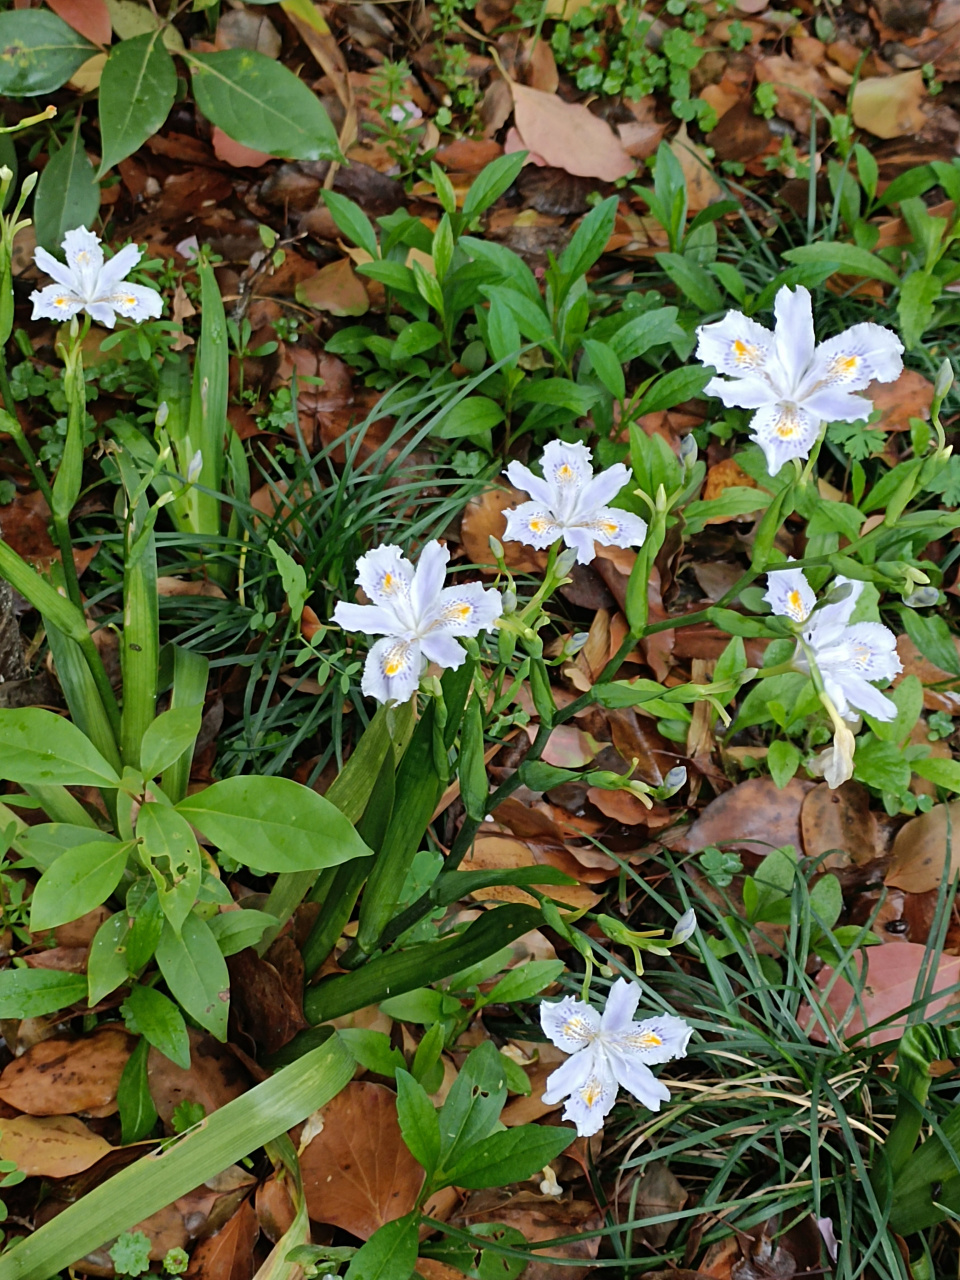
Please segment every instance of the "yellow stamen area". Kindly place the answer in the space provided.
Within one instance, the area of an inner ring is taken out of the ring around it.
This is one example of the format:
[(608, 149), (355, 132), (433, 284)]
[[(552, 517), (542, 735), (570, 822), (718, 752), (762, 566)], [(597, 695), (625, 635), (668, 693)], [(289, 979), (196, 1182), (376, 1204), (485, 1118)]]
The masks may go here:
[(529, 527), (531, 532), (538, 535), (545, 531), (547, 527), (547, 520), (542, 517), (534, 517), (529, 522)]
[(662, 1039), (654, 1033), (649, 1032), (639, 1037), (639, 1043), (645, 1047), (658, 1047), (662, 1045)]
[(136, 304), (136, 298), (132, 296), (128, 296), (124, 299), (127, 305), (132, 306)]
[(446, 619), (452, 621), (464, 621), (469, 618), (474, 609), (469, 602), (457, 602), (447, 607), (444, 612)]
[(780, 439), (789, 440), (795, 437), (800, 431), (800, 423), (795, 411), (784, 409), (774, 428), (774, 432)]
[(591, 1038), (591, 1030), (582, 1017), (577, 1014), (569, 1019), (563, 1024), (562, 1033), (572, 1039), (587, 1038)]
[(389, 677), (395, 676), (401, 669), (402, 663), (392, 658), (385, 666), (385, 674)]
[(734, 359), (740, 364), (746, 363), (755, 359), (757, 352), (756, 346), (737, 339), (733, 344)]
[(831, 363), (830, 371), (833, 376), (842, 379), (848, 378), (854, 374), (860, 365), (860, 357), (856, 355), (835, 357)]
[(567, 464), (563, 464), (557, 471), (557, 480), (563, 483), (567, 483), (574, 478), (574, 473), (571, 467)]
[(615, 535), (619, 530), (619, 526), (615, 521), (600, 521), (602, 531), (606, 533), (609, 537)]
[(59, 307), (67, 307), (70, 301), (66, 296), (62, 296), (55, 299), (55, 305)]
[(804, 610), (801, 596), (799, 590), (793, 590), (788, 594), (787, 601), (788, 611), (791, 617), (802, 620), (804, 615)]
[(588, 1107), (593, 1107), (602, 1095), (602, 1085), (598, 1079), (592, 1078), (580, 1091), (581, 1098)]
[(384, 591), (388, 592), (393, 589), (394, 582), (394, 578), (392, 574), (386, 573), (383, 578), (382, 587)]

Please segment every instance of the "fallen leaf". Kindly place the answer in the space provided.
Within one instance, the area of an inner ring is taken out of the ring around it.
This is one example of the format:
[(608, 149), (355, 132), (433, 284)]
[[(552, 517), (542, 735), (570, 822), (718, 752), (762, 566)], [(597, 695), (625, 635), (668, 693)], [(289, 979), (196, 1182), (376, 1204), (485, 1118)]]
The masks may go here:
[(689, 136), (685, 121), (669, 144), (682, 169), (687, 186), (689, 213), (698, 213), (710, 204), (725, 198), (725, 194), (715, 176), (706, 150), (693, 142)]
[(548, 1076), (557, 1069), (557, 1063), (540, 1061), (533, 1064), (527, 1072), (531, 1086), (531, 1094), (515, 1096), (509, 1099), (500, 1116), (501, 1122), (509, 1128), (534, 1122), (560, 1107), (561, 1101), (547, 1103), (543, 1101), (543, 1094)]
[(33, 1116), (26, 1115), (0, 1121), (0, 1158), (13, 1161), (20, 1170), (28, 1176), (59, 1178), (72, 1176), (89, 1168), (113, 1149), (107, 1141), (93, 1132), (77, 1117), (70, 1115)]
[(910, 429), (910, 418), (928, 419), (933, 397), (933, 383), (915, 370), (904, 369), (896, 381), (886, 384), (872, 381), (864, 394), (881, 413), (880, 419), (870, 423), (872, 430), (905, 431)]
[[(907, 1012), (880, 1028), (878, 1023), (908, 1009), (913, 1003), (918, 976), (927, 961), (927, 948), (921, 944), (904, 942), (893, 946), (871, 946), (854, 956), (858, 974), (863, 974), (863, 964), (868, 965), (861, 1000), (857, 998), (850, 983), (827, 965), (817, 974), (816, 985), (821, 992), (829, 988), (829, 992), (820, 1008), (830, 1024), (836, 1027), (852, 1007), (855, 1011), (841, 1033), (847, 1041), (866, 1028), (871, 1028), (864, 1043), (875, 1045), (899, 1040), (907, 1024)], [(933, 994), (960, 983), (960, 957), (941, 955), (931, 986)], [(914, 1010), (911, 1017), (929, 1020), (956, 1002), (956, 994), (925, 1001), (919, 1011)], [(815, 1042), (825, 1043), (826, 1036), (821, 1026), (814, 1021), (814, 1011), (807, 1006), (799, 1011), (798, 1022)]]
[[(536, 847), (531, 843), (499, 834), (480, 832), (463, 866), (465, 870), (509, 870), (540, 865), (553, 866), (577, 878), (579, 869), (575, 859), (570, 851)], [(541, 892), (557, 901), (579, 909), (588, 909), (599, 901), (599, 896), (581, 884), (571, 885), (546, 885), (536, 886)], [(502, 902), (531, 903), (533, 897), (518, 886), (502, 885), (474, 891), (470, 896), (479, 901), (493, 900)]]
[[(758, 488), (756, 481), (744, 471), (733, 458), (727, 458), (709, 468), (702, 497), (705, 502), (718, 498), (729, 488)], [(706, 521), (707, 525), (723, 524), (743, 517), (735, 516), (715, 516)]]
[(952, 877), (960, 863), (960, 799), (946, 804), (937, 805), (907, 822), (896, 835), (893, 843), (891, 863), (883, 882), (911, 893), (923, 893), (938, 887), (944, 876)]
[[(91, 93), (98, 90), (107, 58), (107, 53), (98, 53), (81, 64), (69, 79), (68, 85), (79, 93)], [(113, 203), (108, 197), (108, 193), (119, 193), (116, 187), (104, 188), (101, 194), (101, 204)]]
[(828, 855), (822, 864), (823, 870), (851, 865), (863, 866), (879, 856), (879, 833), (876, 818), (870, 807), (870, 797), (865, 787), (850, 780), (835, 789), (824, 783), (815, 786), (804, 798), (801, 810), (801, 825), (804, 851), (807, 857), (818, 859)]
[(220, 16), (215, 35), (215, 48), (219, 50), (232, 49), (250, 49), (274, 60), (281, 53), (282, 41), (276, 26), (265, 16), (255, 14), (241, 8), (226, 11)]
[[(530, 1243), (549, 1241), (559, 1237), (579, 1237), (565, 1244), (538, 1250), (523, 1272), (523, 1280), (584, 1280), (593, 1270), (591, 1263), (598, 1253), (601, 1238), (594, 1233), (603, 1225), (603, 1219), (593, 1203), (580, 1200), (555, 1200), (527, 1192), (505, 1196), (502, 1189), (471, 1194), (459, 1213), (451, 1218), (451, 1224), (463, 1227), (484, 1221), (517, 1228)], [(559, 1267), (551, 1260), (555, 1257), (567, 1260), (566, 1264)], [(569, 1265), (574, 1261), (582, 1261), (585, 1265)]]
[(859, 80), (853, 90), (852, 113), (854, 124), (878, 137), (887, 139), (915, 134), (922, 130), (928, 118), (920, 105), (927, 95), (922, 69), (917, 69), (894, 75), (885, 75)]
[[(905, 633), (897, 637), (897, 653), (904, 670), (893, 683), (898, 684), (909, 675), (916, 675), (924, 686), (923, 706), (927, 710), (944, 711), (951, 715), (960, 714), (960, 693), (948, 688), (933, 689), (927, 686), (945, 684), (960, 684), (960, 678), (940, 668), (921, 653)], [(960, 656), (960, 637), (952, 636), (953, 643)]]
[(180, 1103), (189, 1101), (201, 1104), (209, 1114), (245, 1092), (249, 1085), (249, 1074), (234, 1055), (210, 1035), (191, 1028), (187, 1031), (190, 1039), (191, 1067), (186, 1071), (152, 1047), (148, 1059), (148, 1079), (151, 1095), (160, 1119), (169, 1127), (173, 1112)]
[(38, 1042), (19, 1058), (8, 1064), (0, 1075), (0, 1098), (27, 1114), (35, 1116), (58, 1116), (74, 1112), (110, 1114), (116, 1110), (116, 1095), (121, 1076), (137, 1039), (116, 1023), (103, 1026), (86, 1036), (57, 1036)]
[[(46, 572), (54, 562), (60, 562), (60, 551), (51, 539), (49, 532), (50, 511), (42, 494), (35, 490), (27, 494), (17, 494), (11, 502), (2, 508), (3, 538), (23, 559), (40, 572)], [(99, 548), (99, 542), (90, 548), (74, 549), (73, 556), (79, 575), (83, 573)]]
[(497, 537), (504, 549), (505, 563), (515, 573), (540, 573), (546, 568), (546, 553), (537, 551), (519, 542), (503, 542), (506, 525), (504, 511), (527, 500), (527, 495), (515, 489), (498, 487), (489, 489), (469, 502), (461, 518), (460, 537), (470, 561), (481, 568), (494, 572), (496, 568), (489, 542), (490, 536)]
[(105, 0), (48, 0), (48, 7), (77, 32), (96, 45), (108, 46), (111, 41), (112, 32), (110, 16)]
[(763, 777), (746, 780), (710, 802), (699, 817), (683, 834), (680, 847), (687, 851), (699, 851), (710, 845), (728, 845), (762, 856), (774, 849), (790, 844), (799, 851), (801, 847), (800, 813), (804, 799), (815, 783), (794, 778), (782, 789), (778, 789), (772, 779)]
[(361, 316), (369, 309), (369, 298), (363, 284), (355, 274), (349, 258), (343, 258), (322, 268), (318, 272), (296, 286), (295, 294), (298, 302), (315, 310), (327, 312), (336, 316)]
[(193, 596), (209, 597), (223, 599), (228, 598), (220, 586), (206, 579), (184, 579), (168, 576), (160, 576), (157, 580), (157, 591), (159, 596), (164, 597)]
[(211, 139), (214, 152), (217, 158), (234, 167), (243, 168), (259, 168), (272, 158), (270, 154), (245, 146), (229, 136), (218, 126), (214, 126)]
[(541, 156), (545, 163), (576, 175), (612, 182), (633, 172), (635, 164), (610, 126), (581, 103), (568, 103), (557, 96), (511, 81), (510, 87), (513, 98), (515, 125), (525, 147)]
[[(689, 1196), (665, 1161), (657, 1160), (646, 1165), (634, 1191), (632, 1181), (625, 1181), (622, 1185), (618, 1198), (629, 1209), (630, 1217), (640, 1221), (677, 1213), (683, 1209)], [(641, 1228), (642, 1237), (648, 1245), (658, 1249), (663, 1247), (678, 1225), (678, 1220), (657, 1223)]]
[(227, 961), (231, 979), (231, 1012), (262, 1053), (269, 1055), (279, 1051), (301, 1030), (309, 1026), (303, 1014), (302, 1001), (304, 974), (302, 957), (290, 937), (276, 939), (266, 956), (261, 957), (251, 946), (230, 957)]
[(192, 1255), (186, 1275), (192, 1280), (250, 1280), (255, 1270), (254, 1248), (259, 1230), (257, 1216), (251, 1200), (247, 1199), (220, 1230), (197, 1246)]
[(366, 1241), (381, 1225), (404, 1215), (413, 1209), (425, 1175), (405, 1146), (401, 1136), (394, 1093), (384, 1086), (366, 1081), (352, 1081), (320, 1113), (323, 1127), (301, 1154), (300, 1161), (308, 1212), (312, 1220), (337, 1226)]
[(777, 115), (789, 121), (805, 137), (809, 136), (811, 117), (810, 97), (829, 104), (835, 102), (835, 96), (829, 84), (815, 68), (785, 55), (763, 57), (756, 63), (756, 77), (762, 83), (771, 83), (776, 90), (777, 100), (775, 110)]
[(288, 1231), (294, 1222), (296, 1211), (293, 1202), (289, 1175), (274, 1173), (258, 1186), (256, 1193), (256, 1210), (261, 1232), (274, 1244)]

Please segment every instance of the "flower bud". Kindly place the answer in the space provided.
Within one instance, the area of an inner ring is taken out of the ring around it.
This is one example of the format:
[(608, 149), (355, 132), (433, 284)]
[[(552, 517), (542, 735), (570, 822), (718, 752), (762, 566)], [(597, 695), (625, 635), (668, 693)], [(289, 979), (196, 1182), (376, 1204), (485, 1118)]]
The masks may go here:
[(695, 437), (692, 432), (683, 437), (680, 444), (679, 453), (680, 460), (686, 470), (690, 469), (696, 461), (698, 456), (698, 445)]
[(194, 483), (199, 479), (203, 465), (202, 451), (198, 449), (192, 457), (188, 466), (186, 479), (190, 483)]
[(555, 572), (557, 577), (565, 577), (569, 574), (577, 560), (577, 552), (576, 548), (567, 548), (558, 556), (555, 567)]
[(938, 371), (934, 386), (934, 400), (939, 402), (944, 399), (954, 382), (954, 372), (950, 360), (945, 358)]
[(939, 592), (934, 586), (922, 586), (909, 594), (903, 596), (903, 603), (911, 608), (928, 608), (937, 604), (939, 599)]
[(667, 945), (672, 946), (681, 945), (689, 939), (697, 929), (697, 921), (695, 912), (693, 908), (689, 908), (680, 918), (674, 927), (674, 931)]
[(155, 415), (155, 425), (162, 428), (167, 422), (169, 415), (169, 405), (167, 401), (161, 401), (157, 408)]

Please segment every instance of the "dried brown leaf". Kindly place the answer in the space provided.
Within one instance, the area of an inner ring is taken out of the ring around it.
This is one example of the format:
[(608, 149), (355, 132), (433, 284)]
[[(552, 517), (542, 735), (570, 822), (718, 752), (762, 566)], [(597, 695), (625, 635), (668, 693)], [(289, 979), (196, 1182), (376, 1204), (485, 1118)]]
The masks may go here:
[(219, 1231), (201, 1243), (194, 1251), (186, 1275), (192, 1280), (250, 1280), (255, 1270), (254, 1248), (259, 1230), (257, 1216), (251, 1200), (247, 1199)]
[(636, 164), (610, 126), (581, 103), (568, 103), (557, 96), (511, 81), (516, 128), (525, 147), (543, 158), (544, 162), (573, 174), (611, 182), (632, 172)]
[(927, 118), (921, 104), (926, 99), (927, 93), (922, 70), (918, 69), (895, 75), (885, 75), (859, 80), (853, 90), (852, 115), (855, 125), (881, 138), (887, 139), (915, 134), (922, 130)]
[(29, 1176), (61, 1178), (77, 1174), (89, 1168), (113, 1149), (107, 1141), (93, 1132), (76, 1116), (66, 1115), (37, 1117), (25, 1115), (3, 1120), (0, 1124), (0, 1158), (14, 1161), (18, 1168)]
[(116, 1095), (121, 1075), (137, 1040), (117, 1024), (108, 1024), (84, 1037), (58, 1036), (37, 1043), (19, 1058), (8, 1064), (0, 1075), (0, 1098), (27, 1114), (35, 1116), (57, 1116), (77, 1112), (109, 1114), (116, 1110)]
[(938, 887), (944, 876), (951, 877), (960, 865), (960, 799), (947, 804), (938, 805), (910, 820), (901, 828), (894, 839), (891, 864), (884, 879), (885, 884), (913, 893), (923, 893)]

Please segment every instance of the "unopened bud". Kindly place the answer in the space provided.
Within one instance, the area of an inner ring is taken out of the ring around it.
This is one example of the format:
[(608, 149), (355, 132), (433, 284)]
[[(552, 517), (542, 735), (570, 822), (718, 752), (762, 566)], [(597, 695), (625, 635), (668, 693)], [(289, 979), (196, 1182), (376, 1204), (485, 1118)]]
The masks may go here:
[(489, 546), (492, 553), (497, 561), (503, 560), (504, 555), (504, 549), (502, 544), (494, 535), (489, 535)]
[(673, 795), (683, 787), (687, 780), (687, 768), (681, 765), (673, 768), (669, 771), (657, 793), (661, 799), (666, 799)]
[(939, 592), (934, 586), (923, 586), (903, 597), (904, 604), (912, 608), (928, 608), (936, 605), (939, 599)]
[(564, 577), (568, 575), (572, 569), (577, 559), (577, 552), (576, 548), (567, 548), (557, 558), (555, 569), (558, 577)]
[(169, 415), (169, 403), (163, 400), (158, 406), (155, 415), (155, 423), (157, 427), (163, 427), (168, 419)]
[(954, 382), (954, 373), (950, 359), (944, 359), (937, 374), (934, 386), (934, 400), (941, 401), (946, 396)]
[(35, 171), (27, 175), (21, 186), (21, 197), (26, 197), (32, 192), (39, 178), (39, 173)]
[(202, 470), (203, 464), (202, 452), (198, 449), (191, 459), (187, 471), (187, 482), (194, 483), (198, 480)]
[(667, 945), (676, 946), (681, 945), (689, 939), (697, 929), (697, 921), (695, 912), (693, 908), (689, 908), (676, 923), (673, 934)]
[(512, 613), (516, 611), (517, 603), (517, 596), (514, 590), (508, 588), (503, 591), (501, 596), (503, 611), (504, 614)]
[(697, 459), (698, 455), (698, 445), (695, 437), (692, 432), (681, 439), (679, 451), (679, 457), (685, 469), (689, 469)]

